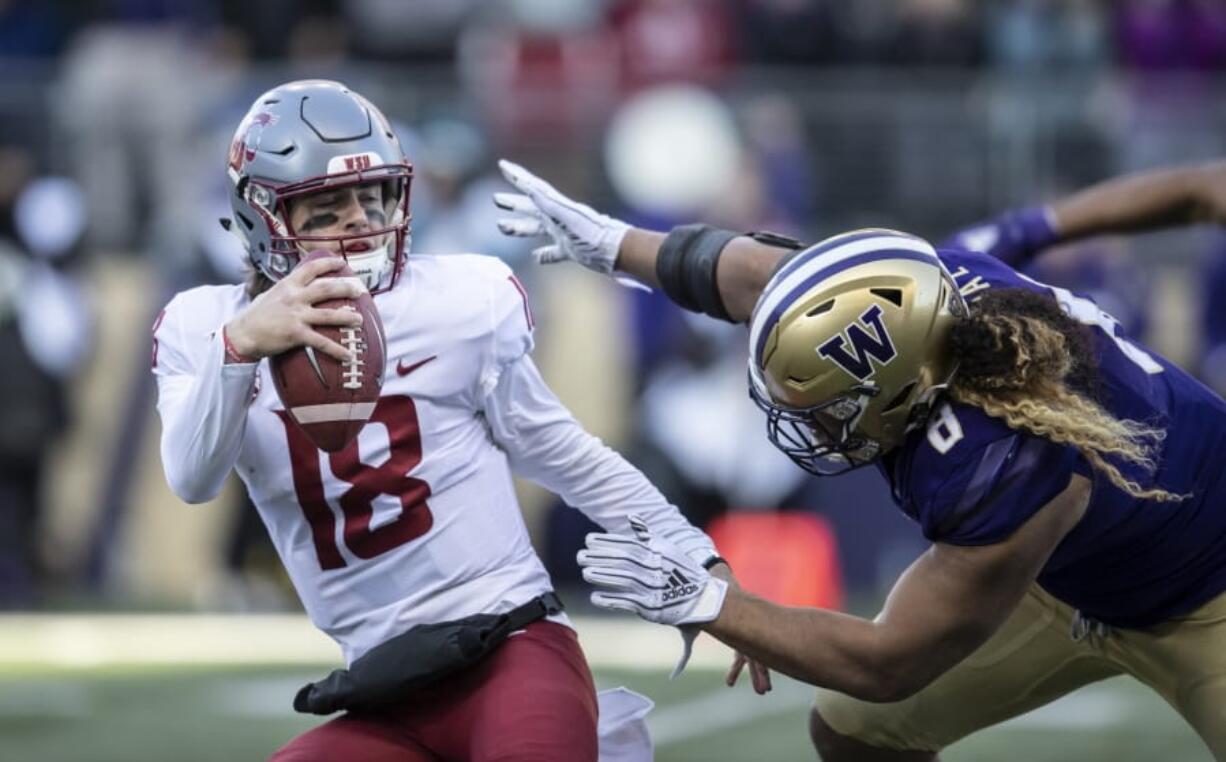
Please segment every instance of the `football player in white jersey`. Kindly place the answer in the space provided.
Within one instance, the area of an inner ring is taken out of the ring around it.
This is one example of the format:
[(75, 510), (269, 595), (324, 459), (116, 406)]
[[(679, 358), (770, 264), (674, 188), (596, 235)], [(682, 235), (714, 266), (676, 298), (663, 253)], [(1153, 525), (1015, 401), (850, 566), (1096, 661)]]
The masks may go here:
[[(313, 623), (339, 643), (351, 671), (340, 675), (344, 690), (318, 682), (303, 700), (309, 711), (352, 710), (292, 740), (273, 760), (518, 760), (572, 762), (597, 759), (597, 702), (588, 666), (529, 539), (514, 495), (512, 472), (542, 484), (612, 532), (626, 526), (629, 513), (642, 516), (702, 566), (727, 574), (708, 536), (688, 523), (639, 472), (580, 426), (544, 383), (532, 360), (533, 320), (523, 288), (499, 260), (478, 255), (406, 256), (412, 171), (385, 117), (368, 101), (337, 82), (312, 80), (287, 83), (260, 96), (238, 128), (229, 158), (234, 231), (245, 241), (254, 271), (248, 284), (193, 288), (172, 298), (154, 328), (154, 365), (163, 430), (160, 453), (174, 493), (193, 504), (214, 498), (232, 468), (244, 481)], [(320, 278), (344, 260), (373, 295), (385, 327), (388, 370), (373, 416), (356, 440), (335, 454), (319, 451), (284, 412), (263, 359), (302, 344), (343, 360), (346, 350), (317, 332), (315, 326), (352, 324), (353, 312), (313, 307), (322, 300), (359, 294), (354, 279)], [(446, 656), (457, 631), (444, 628), (446, 642), (404, 639), (412, 627), (465, 620), (480, 628), (502, 613), (530, 622), (475, 664), (458, 668)], [(450, 669), (450, 675), (398, 692), (393, 662), (429, 676)], [(339, 254), (296, 267), (300, 256), (318, 248)], [(364, 681), (373, 675), (383, 693), (375, 698)]]

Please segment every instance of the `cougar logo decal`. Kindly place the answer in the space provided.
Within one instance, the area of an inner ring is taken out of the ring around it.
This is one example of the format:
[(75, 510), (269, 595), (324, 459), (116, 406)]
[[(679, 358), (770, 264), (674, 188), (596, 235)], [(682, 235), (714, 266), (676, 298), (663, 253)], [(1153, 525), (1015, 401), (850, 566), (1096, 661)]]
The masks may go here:
[(261, 140), (264, 128), (277, 123), (279, 119), (275, 114), (268, 112), (259, 112), (251, 116), (241, 137), (236, 137), (231, 146), (228, 164), (229, 168), (236, 172), (241, 171), (244, 166), (255, 159)]

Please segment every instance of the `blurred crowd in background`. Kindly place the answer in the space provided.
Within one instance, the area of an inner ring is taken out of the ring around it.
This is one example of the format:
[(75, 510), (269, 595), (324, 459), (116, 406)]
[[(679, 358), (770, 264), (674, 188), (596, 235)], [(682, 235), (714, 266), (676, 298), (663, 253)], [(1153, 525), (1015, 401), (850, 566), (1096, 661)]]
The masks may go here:
[[(838, 543), (825, 549), (852, 595), (875, 596), (923, 547), (871, 473), (814, 481), (771, 448), (746, 393), (744, 329), (682, 314), (658, 295), (623, 289), (578, 268), (538, 268), (528, 258), (531, 246), (499, 236), (490, 194), (505, 189), (493, 162), (510, 156), (578, 198), (639, 225), (663, 229), (695, 218), (738, 230), (772, 230), (810, 240), (854, 226), (895, 226), (936, 239), (1013, 205), (1039, 202), (1118, 173), (1226, 156), (1226, 3), (1219, 0), (856, 0), (0, 0), (0, 538), (0, 608), (147, 607), (264, 610), (294, 606), (257, 517), (237, 484), (211, 506), (183, 507), (161, 482), (148, 327), (171, 293), (196, 284), (238, 281), (245, 267), (241, 246), (217, 222), (228, 213), (224, 161), (233, 129), (255, 95), (287, 78), (339, 78), (373, 100), (392, 118), (413, 164), (413, 250), (433, 253), (480, 252), (504, 258), (528, 285), (538, 316), (538, 360), (552, 386), (588, 427), (631, 458), (698, 524), (775, 511), (818, 518)], [(1067, 246), (1038, 260), (1034, 276), (1093, 296), (1130, 331), (1226, 390), (1226, 239), (1214, 229)], [(589, 525), (581, 515), (525, 484), (520, 492), (537, 545), (561, 585), (577, 582), (572, 557)]]

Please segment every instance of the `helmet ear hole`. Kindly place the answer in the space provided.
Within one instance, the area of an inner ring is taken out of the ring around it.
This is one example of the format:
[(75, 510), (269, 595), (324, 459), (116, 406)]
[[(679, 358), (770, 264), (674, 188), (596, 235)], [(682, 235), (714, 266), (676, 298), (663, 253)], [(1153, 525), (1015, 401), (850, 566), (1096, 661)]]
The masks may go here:
[(818, 305), (807, 312), (805, 317), (814, 317), (829, 311), (834, 307), (835, 300), (831, 299)]
[(889, 288), (872, 288), (869, 292), (892, 303), (897, 307), (902, 307), (903, 295), (901, 289)]

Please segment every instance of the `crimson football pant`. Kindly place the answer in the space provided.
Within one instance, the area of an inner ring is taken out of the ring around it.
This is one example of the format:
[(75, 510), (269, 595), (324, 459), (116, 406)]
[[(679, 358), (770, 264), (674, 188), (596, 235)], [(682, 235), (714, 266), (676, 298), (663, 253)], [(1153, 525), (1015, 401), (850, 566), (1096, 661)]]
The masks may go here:
[(271, 756), (270, 762), (332, 762), (336, 760), (360, 760), (374, 762), (597, 762), (597, 706), (592, 677), (573, 629), (548, 621), (538, 621), (508, 638), (495, 652), (473, 667), (423, 689), (410, 699), (379, 711), (350, 712), (298, 736)]

